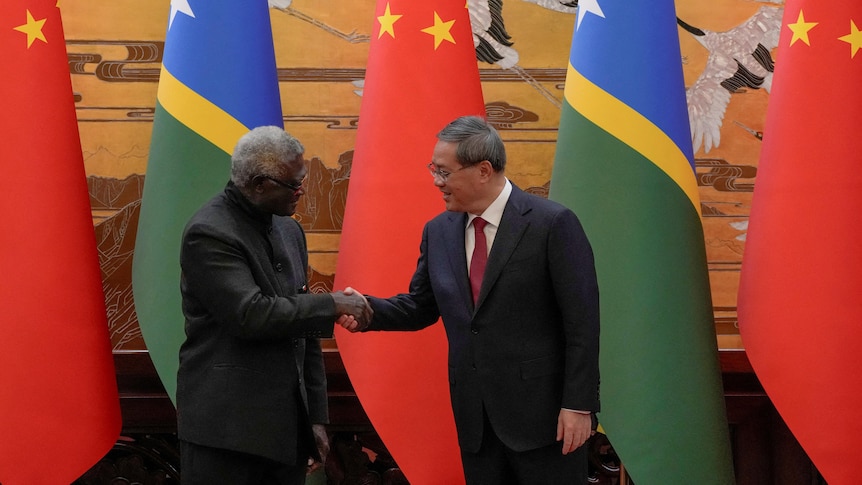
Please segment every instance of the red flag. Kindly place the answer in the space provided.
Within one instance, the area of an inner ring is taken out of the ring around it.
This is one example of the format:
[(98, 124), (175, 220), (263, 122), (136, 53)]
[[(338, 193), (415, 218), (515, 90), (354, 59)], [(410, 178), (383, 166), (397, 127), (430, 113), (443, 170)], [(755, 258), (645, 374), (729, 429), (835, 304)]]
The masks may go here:
[(119, 435), (121, 419), (99, 266), (60, 13), (55, 0), (6, 0), (0, 3), (0, 45), (4, 54), (4, 67), (0, 85), (4, 107), (0, 113), (0, 131), (3, 135), (3, 188), (0, 192), (0, 335), (0, 479), (4, 485), (71, 483), (104, 456)]
[(862, 206), (862, 52), (862, 4), (857, 0), (789, 0), (786, 4), (752, 208), (740, 282), (739, 315), (742, 338), (756, 374), (784, 420), (830, 485), (859, 483), (858, 471), (862, 458), (862, 372), (862, 245), (857, 227)]
[[(426, 3), (407, 0), (378, 0), (376, 10), (358, 131), (336, 273), (336, 289), (351, 286), (362, 292), (384, 297), (406, 291), (417, 262), (422, 228), (427, 221), (446, 208), (427, 168), (438, 131), (458, 116), (472, 114), (485, 116), (485, 112), (467, 7), (463, 0), (438, 0)], [(350, 335), (338, 328), (337, 344), (353, 385), (364, 408), (393, 457), (412, 484), (464, 483), (449, 396), (447, 368), (447, 340), (442, 326), (438, 323), (418, 333), (386, 332)]]

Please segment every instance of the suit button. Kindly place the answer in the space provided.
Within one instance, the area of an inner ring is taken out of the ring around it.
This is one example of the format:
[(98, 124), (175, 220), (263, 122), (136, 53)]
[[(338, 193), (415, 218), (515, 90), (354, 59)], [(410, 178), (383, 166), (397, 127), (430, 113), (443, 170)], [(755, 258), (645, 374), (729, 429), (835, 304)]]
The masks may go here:
[(283, 269), (283, 267), (281, 263), (277, 263), (275, 266), (275, 268), (277, 272), (281, 272)]
[(475, 334), (474, 335), (479, 333), (479, 332), (478, 328), (474, 327), (471, 328), (471, 333)]

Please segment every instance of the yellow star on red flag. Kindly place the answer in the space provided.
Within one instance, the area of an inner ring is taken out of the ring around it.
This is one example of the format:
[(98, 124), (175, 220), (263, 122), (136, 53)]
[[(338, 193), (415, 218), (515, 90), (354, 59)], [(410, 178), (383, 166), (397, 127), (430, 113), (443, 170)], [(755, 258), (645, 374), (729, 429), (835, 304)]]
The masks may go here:
[(382, 37), (383, 33), (387, 33), (393, 38), (395, 38), (394, 27), (394, 23), (400, 19), (403, 15), (395, 15), (391, 13), (390, 9), (390, 5), (391, 4), (387, 3), (385, 9), (384, 15), (376, 17), (380, 23), (380, 30), (378, 34), (378, 38)]
[(851, 48), (851, 58), (855, 57), (856, 52), (862, 47), (862, 31), (860, 31), (852, 19), (850, 22), (850, 33), (838, 38), (838, 39), (843, 41), (849, 43)]
[(801, 40), (806, 44), (810, 46), (810, 40), (809, 42), (808, 32), (818, 24), (817, 22), (806, 22), (802, 10), (800, 10), (796, 23), (788, 24), (788, 26), (793, 32), (793, 34), (790, 43), (791, 47), (797, 40)]
[(456, 43), (450, 31), (455, 20), (445, 22), (444, 23), (435, 10), (434, 15), (434, 25), (421, 30), (423, 32), (434, 36), (435, 46), (434, 45), (435, 51), (444, 40), (448, 41), (454, 44)]
[(29, 48), (37, 38), (47, 44), (47, 40), (42, 31), (42, 29), (47, 19), (35, 20), (28, 8), (26, 12), (27, 18), (27, 22), (24, 24), (13, 28), (27, 35), (27, 47)]

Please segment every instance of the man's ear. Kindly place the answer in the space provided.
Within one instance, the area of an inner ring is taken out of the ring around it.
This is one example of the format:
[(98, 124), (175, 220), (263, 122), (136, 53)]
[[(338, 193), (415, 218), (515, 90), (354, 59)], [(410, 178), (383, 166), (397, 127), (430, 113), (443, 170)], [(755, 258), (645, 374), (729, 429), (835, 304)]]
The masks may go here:
[(257, 175), (252, 178), (251, 183), (251, 187), (254, 192), (258, 193), (262, 193), (264, 190), (264, 184), (267, 180), (265, 176), (261, 175)]
[(479, 163), (477, 168), (480, 172), (481, 178), (488, 178), (492, 176), (494, 172), (494, 170), (489, 160), (484, 160)]

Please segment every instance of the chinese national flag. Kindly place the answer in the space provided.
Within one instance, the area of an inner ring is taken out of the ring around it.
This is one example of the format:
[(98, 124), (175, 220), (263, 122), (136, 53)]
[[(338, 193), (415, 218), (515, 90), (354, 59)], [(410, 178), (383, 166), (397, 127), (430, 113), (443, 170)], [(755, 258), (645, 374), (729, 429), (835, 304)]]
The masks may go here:
[(830, 485), (859, 484), (859, 466), (862, 461), (862, 306), (862, 244), (858, 230), (862, 205), (862, 74), (862, 3), (857, 0), (789, 0), (786, 4), (752, 208), (742, 270), (739, 299), (740, 330), (749, 357), (759, 379), (784, 420)]
[[(378, 0), (376, 11), (336, 274), (336, 289), (352, 286), (361, 292), (385, 297), (406, 291), (418, 259), (422, 228), (427, 221), (446, 208), (427, 168), (439, 130), (460, 115), (485, 115), (483, 99), (466, 3), (462, 0), (440, 0), (425, 2), (406, 0)], [(442, 325), (438, 324), (416, 333), (386, 332), (350, 335), (337, 326), (337, 344), (353, 385), (367, 414), (395, 460), (412, 485), (464, 483), (449, 396), (447, 369), (447, 341)]]
[(4, 55), (3, 74), (0, 78), (3, 108), (0, 112), (0, 131), (3, 137), (3, 187), (0, 191), (0, 426), (0, 481), (5, 485), (53, 485), (73, 482), (110, 450), (120, 431), (121, 419), (97, 252), (60, 14), (56, 0), (5, 0), (0, 3), (0, 46)]

